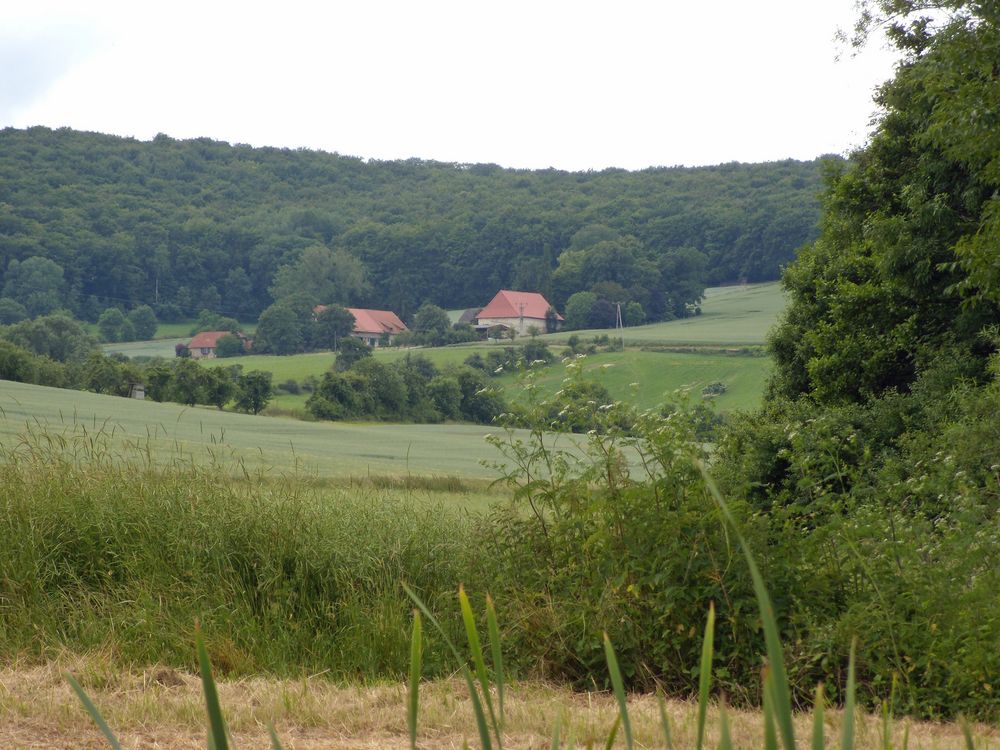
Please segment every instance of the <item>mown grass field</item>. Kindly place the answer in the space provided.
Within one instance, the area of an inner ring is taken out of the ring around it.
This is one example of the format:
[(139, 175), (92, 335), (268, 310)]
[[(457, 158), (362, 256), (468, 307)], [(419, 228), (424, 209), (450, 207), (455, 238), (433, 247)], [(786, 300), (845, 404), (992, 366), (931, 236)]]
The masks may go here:
[[(711, 399), (719, 411), (748, 410), (758, 405), (771, 369), (771, 360), (764, 357), (735, 356), (723, 354), (627, 351), (601, 353), (587, 356), (582, 362), (586, 376), (603, 384), (614, 397), (631, 403), (641, 409), (651, 408), (672, 399), (678, 391), (686, 393), (694, 403), (702, 398), (701, 391), (709, 383), (720, 382), (726, 386), (726, 392)], [(563, 365), (556, 363), (544, 370), (534, 382), (546, 393), (551, 393), (560, 387), (567, 374)], [(512, 375), (499, 378), (509, 393), (515, 392), (517, 379)]]
[(483, 467), (480, 461), (496, 459), (496, 451), (483, 439), (491, 428), (471, 425), (404, 425), (317, 423), (277, 417), (251, 416), (202, 407), (192, 408), (176, 404), (132, 400), (83, 392), (0, 381), (0, 440), (10, 445), (30, 426), (46, 427), (50, 433), (83, 438), (104, 432), (113, 435), (112, 445), (137, 453), (148, 451), (162, 461), (191, 460), (200, 463), (216, 460), (235, 469), (235, 462), (276, 474), (298, 471), (324, 478), (364, 478), (370, 476), (450, 476), (486, 482), (496, 477), (493, 471)]
[[(702, 314), (694, 317), (624, 329), (626, 345), (660, 344), (664, 345), (741, 347), (765, 344), (768, 331), (774, 325), (785, 306), (786, 301), (778, 281), (761, 284), (708, 288), (702, 306)], [(564, 341), (574, 332), (583, 339), (601, 334), (615, 334), (607, 330), (589, 330), (548, 334), (542, 338), (547, 341)]]

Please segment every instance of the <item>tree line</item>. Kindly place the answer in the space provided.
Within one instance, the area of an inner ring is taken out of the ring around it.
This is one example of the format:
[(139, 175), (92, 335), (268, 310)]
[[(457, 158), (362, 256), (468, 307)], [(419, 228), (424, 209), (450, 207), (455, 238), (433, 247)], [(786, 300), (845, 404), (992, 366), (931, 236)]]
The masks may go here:
[(448, 308), (482, 306), (502, 287), (543, 292), (560, 310), (574, 293), (589, 292), (606, 301), (638, 304), (649, 321), (686, 313), (706, 283), (773, 280), (798, 247), (816, 237), (820, 160), (590, 172), (534, 171), (417, 160), (381, 162), (319, 152), (231, 145), (206, 139), (180, 141), (161, 135), (149, 142), (90, 133), (40, 128), (0, 130), (0, 294), (10, 316), (37, 317), (65, 307), (80, 319), (94, 321), (110, 306), (127, 311), (148, 304), (162, 321), (191, 318), (204, 309), (242, 320), (254, 320), (272, 303), (303, 292), (316, 303), (393, 309), (408, 320), (424, 302)]

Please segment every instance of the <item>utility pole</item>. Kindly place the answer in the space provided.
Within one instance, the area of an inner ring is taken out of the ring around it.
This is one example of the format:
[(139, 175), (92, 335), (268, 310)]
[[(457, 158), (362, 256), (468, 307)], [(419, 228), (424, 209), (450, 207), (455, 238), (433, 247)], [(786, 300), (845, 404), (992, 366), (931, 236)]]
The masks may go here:
[(621, 309), (621, 302), (616, 302), (617, 315), (616, 320), (616, 328), (620, 331), (621, 339), (621, 351), (624, 352), (625, 348), (624, 326)]

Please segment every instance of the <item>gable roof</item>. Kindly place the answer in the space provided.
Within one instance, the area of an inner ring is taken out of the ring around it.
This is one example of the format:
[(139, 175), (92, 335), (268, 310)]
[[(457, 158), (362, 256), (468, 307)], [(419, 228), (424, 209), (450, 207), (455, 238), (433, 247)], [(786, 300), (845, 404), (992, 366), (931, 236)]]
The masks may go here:
[(462, 311), (456, 322), (460, 324), (474, 324), (479, 314), (480, 308), (474, 307)]
[[(517, 318), (521, 317), (544, 320), (547, 312), (551, 306), (544, 296), (538, 293), (507, 290), (500, 290), (486, 307), (478, 313), (478, 319), (491, 318)], [(557, 314), (557, 320), (563, 320), (562, 316)]]
[(405, 325), (394, 312), (390, 311), (355, 308), (346, 308), (355, 318), (353, 333), (375, 333), (379, 334), (386, 333), (392, 335), (408, 330)]
[(212, 348), (216, 348), (218, 340), (224, 336), (231, 335), (231, 331), (209, 331), (207, 332), (200, 332), (193, 337), (187, 345), (189, 349)]

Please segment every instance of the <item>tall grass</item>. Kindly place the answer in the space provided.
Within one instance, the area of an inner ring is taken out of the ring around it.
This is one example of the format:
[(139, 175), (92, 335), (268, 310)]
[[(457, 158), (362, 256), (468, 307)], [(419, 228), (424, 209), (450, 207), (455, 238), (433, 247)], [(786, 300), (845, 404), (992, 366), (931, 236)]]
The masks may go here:
[[(482, 750), (502, 749), (505, 740), (503, 706), (505, 683), (495, 610), (487, 597), (488, 637), (492, 658), (492, 675), (487, 671), (485, 654), (469, 599), (461, 587), (458, 595), (469, 653), (462, 654), (441, 625), (416, 594), (404, 587), (415, 605), (411, 637), (409, 693), (406, 707), (411, 750), (418, 748), (418, 716), (423, 633), (421, 611), (446, 642), (467, 685)], [(772, 750), (788, 750), (806, 746), (796, 742), (789, 684), (786, 676), (782, 646), (771, 600), (752, 553), (725, 502), (709, 481), (710, 490), (739, 544), (753, 576), (757, 603), (767, 646), (767, 666), (763, 672), (764, 713), (762, 747)], [(228, 750), (230, 742), (205, 647), (199, 638), (197, 646), (204, 691), (209, 733), (207, 743), (210, 750)], [(620, 728), (627, 750), (635, 747), (624, 684), (615, 651), (606, 633), (603, 637), (607, 668), (618, 707), (618, 716), (605, 737), (604, 747), (613, 748)], [(710, 607), (704, 634), (699, 683), (697, 750), (703, 750), (711, 681), (711, 666), (714, 654), (714, 609)], [(854, 750), (855, 655), (852, 647), (839, 745), (842, 750)], [(813, 731), (808, 744), (814, 750), (823, 750), (827, 745), (826, 728), (823, 720), (824, 694), (820, 683), (815, 694)], [(88, 712), (114, 749), (120, 746), (98, 710), (75, 681), (69, 678)], [(719, 706), (719, 750), (733, 750), (733, 741), (724, 699)], [(553, 716), (552, 750), (563, 747), (560, 714)], [(661, 701), (663, 740), (666, 747), (673, 749), (671, 726)], [(887, 713), (884, 717), (882, 747), (893, 748), (891, 720)], [(966, 750), (975, 750), (975, 741), (968, 725), (962, 722)], [(273, 749), (281, 750), (282, 744), (273, 727), (269, 727)], [(903, 739), (902, 750), (908, 747), (908, 732)], [(573, 740), (568, 738), (565, 747), (575, 747)]]
[[(370, 486), (322, 487), (299, 478), (269, 479), (247, 472), (233, 481), (233, 466), (177, 464), (159, 470), (104, 449), (100, 438), (83, 447), (35, 436), (33, 445), (0, 454), (0, 602), (0, 653), (41, 660), (67, 648), (77, 652), (100, 651), (119, 664), (156, 663), (192, 668), (195, 621), (200, 621), (207, 651), (219, 672), (235, 675), (264, 672), (289, 675), (326, 671), (333, 676), (369, 679), (400, 676), (407, 669), (410, 604), (399, 581), (414, 581), (429, 604), (456, 611), (451, 594), (462, 580), (478, 586), (480, 564), (467, 543), (475, 519), (437, 507), (411, 490), (385, 490)], [(427, 658), (441, 666), (443, 654), (431, 648)]]

